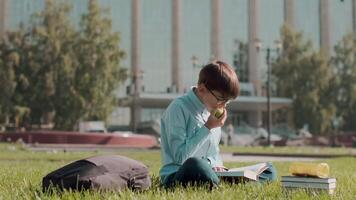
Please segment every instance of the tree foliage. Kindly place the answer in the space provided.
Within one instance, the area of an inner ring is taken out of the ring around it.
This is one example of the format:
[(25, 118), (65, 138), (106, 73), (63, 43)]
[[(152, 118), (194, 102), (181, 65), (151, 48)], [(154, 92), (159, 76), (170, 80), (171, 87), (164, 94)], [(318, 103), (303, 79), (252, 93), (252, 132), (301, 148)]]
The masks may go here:
[(294, 124), (300, 129), (304, 124), (308, 124), (310, 130), (315, 133), (324, 133), (330, 126), (330, 121), (335, 109), (331, 101), (326, 98), (327, 94), (326, 92), (331, 79), (331, 73), (327, 59), (321, 52), (313, 52), (311, 42), (307, 41), (303, 41), (303, 37), (301, 33), (295, 33), (289, 26), (283, 26), (281, 30), (281, 34), (283, 50), (278, 59), (273, 63), (272, 72), (277, 89), (277, 94), (280, 96), (292, 98), (293, 102), (292, 108)]
[(7, 117), (11, 112), (11, 108), (15, 105), (11, 97), (14, 95), (17, 84), (15, 71), (19, 64), (19, 56), (17, 52), (12, 48), (10, 48), (6, 45), (4, 40), (0, 40), (0, 89), (1, 93), (0, 98), (0, 122), (5, 122)]
[[(31, 51), (31, 47), (30, 43), (27, 39), (29, 34), (25, 32), (25, 31), (22, 27), (19, 31), (15, 32), (11, 32), (7, 34), (7, 38), (2, 40), (0, 47), (0, 50), (2, 55), (0, 59), (0, 66), (1, 86), (0, 108), (1, 106), (0, 113), (3, 122), (8, 121), (18, 126), (21, 122), (24, 117), (29, 115), (30, 112), (29, 103), (25, 98), (29, 95), (25, 93), (30, 89), (30, 84), (29, 74), (31, 74), (28, 68), (23, 64), (27, 61), (25, 58)], [(20, 56), (25, 54), (26, 56)]]
[(356, 124), (354, 123), (356, 119), (356, 58), (356, 35), (353, 33), (345, 36), (335, 47), (335, 54), (331, 60), (333, 72), (332, 84), (329, 89), (331, 96), (334, 101), (337, 108), (337, 112), (336, 115), (343, 118), (343, 130), (356, 130)]
[(2, 79), (1, 89), (1, 95), (7, 98), (0, 98), (0, 112), (6, 115), (11, 115), (10, 111), (5, 112), (4, 108), (13, 108), (17, 106), (23, 106), (29, 108), (31, 121), (38, 124), (51, 122), (53, 114), (56, 129), (71, 130), (81, 120), (89, 120), (96, 119), (105, 120), (112, 111), (115, 101), (114, 92), (126, 77), (126, 71), (119, 65), (125, 54), (119, 46), (119, 34), (112, 31), (111, 20), (105, 16), (105, 11), (101, 10), (96, 0), (89, 1), (88, 13), (83, 15), (78, 28), (70, 22), (71, 7), (65, 3), (59, 3), (53, 0), (47, 0), (45, 9), (34, 16), (30, 27), (26, 30), (20, 30), (13, 33), (9, 33), (6, 42), (1, 42), (0, 57), (1, 76), (6, 78)]
[[(119, 48), (119, 34), (111, 31), (112, 27), (111, 20), (103, 15), (103, 11), (95, 0), (90, 0), (88, 8), (88, 13), (82, 16), (76, 41), (71, 49), (75, 55), (76, 59), (75, 69), (73, 72), (65, 70), (61, 71), (68, 76), (59, 76), (70, 78), (70, 86), (62, 85), (57, 86), (58, 98), (54, 99), (56, 112), (55, 119), (57, 128), (65, 127), (66, 129), (70, 129), (74, 121), (83, 120), (105, 120), (112, 111), (115, 104), (115, 96), (114, 91), (118, 88), (120, 83), (126, 79), (126, 72), (124, 68), (120, 67), (120, 62), (126, 54)], [(68, 117), (68, 112), (73, 112), (74, 109), (78, 111)], [(61, 82), (68, 82), (68, 80), (61, 80)]]

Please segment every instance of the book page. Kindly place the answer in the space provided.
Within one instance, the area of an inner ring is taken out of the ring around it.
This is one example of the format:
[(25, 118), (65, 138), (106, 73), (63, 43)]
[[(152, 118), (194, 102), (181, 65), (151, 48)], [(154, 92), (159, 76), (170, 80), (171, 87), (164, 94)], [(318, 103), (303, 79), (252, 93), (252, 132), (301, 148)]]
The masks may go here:
[(257, 179), (257, 174), (254, 172), (250, 170), (244, 170), (242, 171), (231, 171), (215, 172), (219, 177), (224, 177), (226, 179), (231, 179), (229, 180), (243, 178), (256, 181)]
[(268, 164), (266, 163), (259, 163), (255, 165), (248, 166), (237, 168), (232, 168), (227, 171), (241, 171), (250, 170), (258, 174), (262, 173), (266, 168), (267, 170)]

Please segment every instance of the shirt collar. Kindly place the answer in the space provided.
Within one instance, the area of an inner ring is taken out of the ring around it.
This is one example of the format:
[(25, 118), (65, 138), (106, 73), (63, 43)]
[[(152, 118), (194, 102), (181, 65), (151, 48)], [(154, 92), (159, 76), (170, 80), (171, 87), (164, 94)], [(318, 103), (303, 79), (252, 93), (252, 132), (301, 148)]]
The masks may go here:
[(189, 99), (190, 99), (194, 106), (197, 110), (197, 111), (202, 113), (207, 112), (207, 110), (204, 104), (203, 103), (195, 93), (194, 90), (195, 89), (197, 88), (193, 86), (187, 94)]

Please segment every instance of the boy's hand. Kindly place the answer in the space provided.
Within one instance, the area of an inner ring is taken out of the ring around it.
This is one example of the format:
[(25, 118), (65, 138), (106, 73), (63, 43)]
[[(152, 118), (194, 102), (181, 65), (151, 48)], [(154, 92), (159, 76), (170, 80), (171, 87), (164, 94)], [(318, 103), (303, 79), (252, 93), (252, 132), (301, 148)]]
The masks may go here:
[(227, 112), (225, 108), (224, 107), (224, 111), (221, 117), (220, 118), (216, 118), (213, 114), (210, 115), (206, 123), (205, 124), (206, 127), (210, 130), (217, 127), (222, 127), (224, 124), (226, 120), (227, 116)]
[(212, 168), (214, 172), (219, 172), (228, 171), (228, 168), (227, 168), (223, 166), (221, 167), (214, 167)]

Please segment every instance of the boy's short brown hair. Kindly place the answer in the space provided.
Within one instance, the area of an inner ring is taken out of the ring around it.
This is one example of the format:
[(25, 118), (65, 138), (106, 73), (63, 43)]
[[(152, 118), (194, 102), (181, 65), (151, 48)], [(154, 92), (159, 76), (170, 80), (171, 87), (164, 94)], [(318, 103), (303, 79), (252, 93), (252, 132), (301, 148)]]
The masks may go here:
[(207, 88), (211, 90), (215, 90), (221, 92), (221, 93), (225, 99), (236, 99), (239, 94), (240, 87), (239, 85), (239, 81), (235, 72), (232, 67), (228, 64), (222, 61), (213, 61), (202, 68), (199, 74), (199, 77), (198, 84), (204, 84)]

